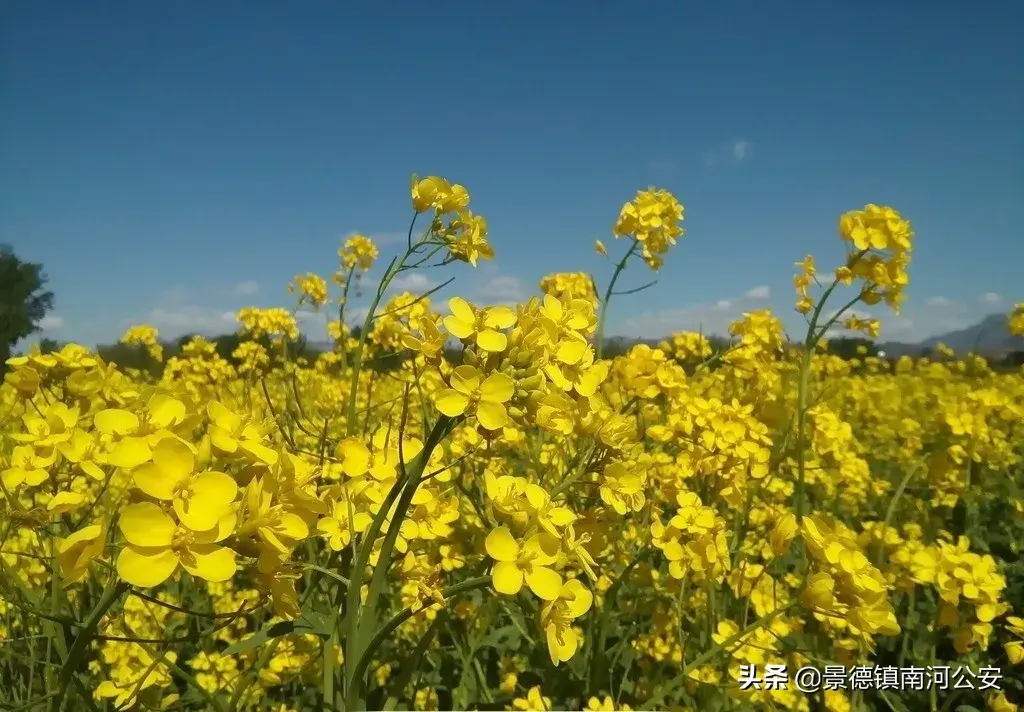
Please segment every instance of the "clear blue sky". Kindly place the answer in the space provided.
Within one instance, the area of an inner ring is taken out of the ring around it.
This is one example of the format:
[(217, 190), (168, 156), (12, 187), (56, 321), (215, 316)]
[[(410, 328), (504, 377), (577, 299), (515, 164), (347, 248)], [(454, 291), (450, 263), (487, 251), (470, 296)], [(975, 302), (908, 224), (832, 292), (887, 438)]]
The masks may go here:
[[(583, 269), (606, 281), (611, 268), (592, 253), (595, 237), (610, 243), (610, 229), (621, 203), (649, 184), (669, 188), (687, 205), (687, 237), (668, 257), (657, 287), (613, 304), (609, 332), (653, 337), (678, 328), (719, 330), (741, 310), (770, 305), (792, 326), (792, 263), (810, 251), (829, 264), (839, 257), (837, 214), (868, 202), (893, 204), (914, 222), (918, 236), (909, 304), (884, 337), (920, 337), (970, 323), (1023, 299), (1024, 246), (1019, 206), (1024, 204), (1024, 6), (1019, 2), (724, 2), (378, 3), (232, 1), (161, 3), (61, 1), (4, 3), (0, 15), (0, 237), (25, 258), (44, 263), (57, 299), (47, 334), (88, 343), (112, 340), (130, 323), (153, 322), (168, 333), (230, 328), (222, 315), (243, 305), (286, 304), (285, 284), (299, 271), (331, 272), (340, 240), (351, 231), (383, 236), (388, 257), (409, 218), (409, 174), (440, 174), (469, 187), (475, 208), (489, 218), (498, 260), (485, 271), (458, 270), (454, 292), (487, 303), (530, 293), (546, 272)], [(650, 280), (640, 265), (626, 272), (625, 288)]]

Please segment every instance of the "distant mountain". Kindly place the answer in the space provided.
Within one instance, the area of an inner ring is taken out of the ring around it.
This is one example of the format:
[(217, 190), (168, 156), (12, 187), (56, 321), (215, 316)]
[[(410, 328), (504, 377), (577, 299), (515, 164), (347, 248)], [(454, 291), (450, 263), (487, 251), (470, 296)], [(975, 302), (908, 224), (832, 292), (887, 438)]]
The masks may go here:
[(931, 337), (916, 343), (894, 342), (879, 343), (879, 348), (891, 356), (908, 355), (917, 355), (926, 349), (933, 349), (940, 343), (944, 344), (960, 355), (972, 352), (984, 355), (1002, 355), (1009, 351), (1024, 350), (1024, 337), (1011, 335), (1008, 330), (1006, 314), (997, 313), (989, 315), (973, 326)]

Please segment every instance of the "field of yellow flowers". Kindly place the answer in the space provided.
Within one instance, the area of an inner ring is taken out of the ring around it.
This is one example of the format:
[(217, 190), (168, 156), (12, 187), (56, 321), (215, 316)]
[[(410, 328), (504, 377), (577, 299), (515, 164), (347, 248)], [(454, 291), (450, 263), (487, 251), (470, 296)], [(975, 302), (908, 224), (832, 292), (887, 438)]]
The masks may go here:
[[(344, 313), (351, 286), (380, 258), (367, 237), (350, 238), (330, 279), (311, 273), (295, 278), (292, 308), (239, 311), (245, 339), (229, 363), (199, 336), (166, 363), (154, 328), (135, 326), (122, 337), (162, 365), (159, 376), (117, 368), (80, 345), (11, 358), (0, 398), (0, 709), (64, 711), (125, 709), (243, 711), (406, 709), (623, 710), (1015, 710), (1024, 696), (1024, 374), (995, 372), (981, 359), (841, 359), (823, 352), (824, 338), (839, 326), (877, 336), (879, 322), (852, 314), (858, 304), (898, 310), (905, 293), (914, 236), (910, 224), (893, 208), (869, 205), (838, 218), (847, 260), (819, 271), (811, 255), (796, 264), (796, 309), (806, 317), (806, 332), (790, 340), (769, 310), (746, 314), (731, 326), (732, 346), (716, 350), (701, 334), (680, 332), (655, 349), (642, 344), (611, 360), (601, 354), (609, 302), (635, 291), (619, 279), (633, 262), (657, 271), (668, 251), (683, 249), (683, 207), (667, 190), (645, 190), (620, 209), (607, 275), (555, 274), (541, 282), (542, 295), (514, 308), (408, 294), (384, 298), (394, 278), (411, 270), (493, 259), (485, 218), (472, 212), (466, 188), (432, 176), (412, 183), (409, 243), (388, 264), (362, 329), (349, 331)], [(333, 350), (310, 360), (295, 353), (298, 310), (327, 310)], [(1024, 309), (1017, 308), (1010, 328), (1024, 332)]]

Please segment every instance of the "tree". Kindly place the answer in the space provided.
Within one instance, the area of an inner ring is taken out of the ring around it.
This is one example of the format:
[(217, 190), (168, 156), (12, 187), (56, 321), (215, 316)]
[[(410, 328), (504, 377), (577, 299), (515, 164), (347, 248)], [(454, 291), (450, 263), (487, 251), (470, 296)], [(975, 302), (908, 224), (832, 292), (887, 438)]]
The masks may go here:
[(59, 352), (63, 347), (61, 343), (54, 339), (50, 338), (44, 338), (39, 341), (39, 349), (42, 354), (47, 354)]
[(53, 306), (53, 293), (44, 289), (47, 279), (40, 264), (25, 262), (17, 257), (10, 246), (0, 244), (0, 374), (5, 373), (7, 361), (16, 343), (40, 330), (39, 324)]
[(855, 358), (862, 358), (866, 356), (877, 356), (878, 349), (873, 340), (859, 337), (840, 337), (828, 340), (828, 352), (847, 360)]

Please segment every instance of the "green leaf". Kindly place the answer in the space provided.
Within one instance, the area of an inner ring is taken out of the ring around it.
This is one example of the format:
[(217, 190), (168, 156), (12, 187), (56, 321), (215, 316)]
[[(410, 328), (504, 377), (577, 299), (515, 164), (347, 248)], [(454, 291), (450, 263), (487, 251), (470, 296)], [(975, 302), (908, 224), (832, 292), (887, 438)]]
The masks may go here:
[(225, 649), (224, 654), (232, 655), (247, 651), (265, 644), (276, 638), (292, 635), (312, 634), (322, 638), (327, 638), (330, 634), (329, 626), (322, 615), (314, 612), (307, 612), (294, 621), (281, 621), (265, 626), (248, 638), (237, 642)]
[(520, 645), (520, 634), (514, 625), (506, 625), (491, 631), (481, 643), (481, 647), (492, 647), (501, 651), (518, 649)]

